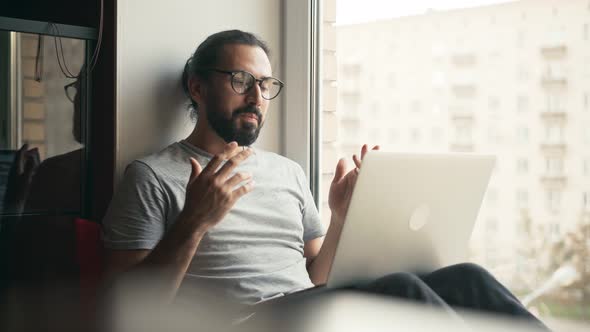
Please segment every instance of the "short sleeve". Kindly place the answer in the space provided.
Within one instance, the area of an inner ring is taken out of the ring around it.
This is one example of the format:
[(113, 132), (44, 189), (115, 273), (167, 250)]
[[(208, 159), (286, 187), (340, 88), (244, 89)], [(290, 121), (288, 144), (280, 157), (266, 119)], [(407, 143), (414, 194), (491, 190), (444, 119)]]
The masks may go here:
[(303, 171), (299, 165), (297, 165), (297, 179), (301, 192), (302, 190), (303, 204), (303, 220), (302, 220), (304, 229), (303, 240), (306, 242), (313, 239), (324, 236), (326, 232), (320, 218), (319, 213), (309, 187), (308, 182)]
[(135, 161), (127, 167), (122, 180), (113, 197), (103, 221), (102, 230), (103, 243), (106, 248), (118, 250), (135, 249), (153, 249), (163, 236), (165, 231), (166, 218), (168, 205), (166, 196), (153, 170), (146, 164), (140, 161)]

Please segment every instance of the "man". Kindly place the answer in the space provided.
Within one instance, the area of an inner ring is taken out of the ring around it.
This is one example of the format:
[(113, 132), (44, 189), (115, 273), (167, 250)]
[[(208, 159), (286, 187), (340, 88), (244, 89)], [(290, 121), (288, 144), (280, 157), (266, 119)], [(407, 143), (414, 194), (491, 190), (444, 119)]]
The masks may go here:
[[(104, 220), (104, 245), (108, 249), (107, 273), (112, 276), (131, 269), (152, 267), (158, 270), (168, 298), (173, 299), (180, 286), (193, 283), (213, 289), (240, 303), (255, 304), (325, 283), (361, 162), (368, 149), (364, 145), (359, 156), (353, 156), (356, 168), (346, 173), (346, 163), (343, 159), (338, 162), (329, 195), (329, 204), (332, 216), (327, 232), (323, 229), (302, 169), (295, 163), (278, 155), (249, 147), (257, 138), (267, 116), (269, 103), (281, 90), (283, 83), (272, 76), (268, 47), (253, 35), (242, 31), (233, 30), (217, 33), (207, 38), (186, 63), (183, 75), (183, 85), (198, 119), (194, 130), (189, 137), (157, 153), (133, 162), (128, 168)], [(409, 275), (392, 275), (375, 282), (367, 291), (414, 298), (445, 304), (442, 300), (417, 277)], [(483, 270), (469, 265), (436, 272), (429, 276), (432, 285), (448, 285), (459, 272), (481, 277), (478, 282), (501, 286)], [(500, 304), (518, 303), (508, 291), (495, 288), (492, 295), (498, 295)], [(534, 319), (518, 304), (497, 310)], [(486, 297), (492, 293), (485, 288), (480, 291)], [(462, 292), (455, 297), (466, 298)], [(452, 305), (454, 296), (448, 295)]]

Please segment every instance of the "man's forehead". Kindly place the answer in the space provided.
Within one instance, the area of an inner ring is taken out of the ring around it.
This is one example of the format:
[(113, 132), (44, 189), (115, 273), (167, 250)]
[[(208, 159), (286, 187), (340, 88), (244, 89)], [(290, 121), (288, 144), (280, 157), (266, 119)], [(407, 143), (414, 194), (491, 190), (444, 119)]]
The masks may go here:
[(224, 67), (225, 70), (244, 70), (250, 72), (256, 76), (262, 77), (263, 76), (272, 76), (272, 68), (268, 57), (263, 49), (257, 46), (246, 45), (242, 44), (230, 44), (225, 46), (224, 45), (219, 64)]

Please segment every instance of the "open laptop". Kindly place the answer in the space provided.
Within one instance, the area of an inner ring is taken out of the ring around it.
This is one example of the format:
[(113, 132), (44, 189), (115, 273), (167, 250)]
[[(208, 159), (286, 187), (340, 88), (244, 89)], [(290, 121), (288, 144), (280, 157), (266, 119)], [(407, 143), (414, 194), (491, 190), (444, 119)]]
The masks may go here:
[(495, 156), (463, 153), (425, 154), (395, 153), (371, 150), (364, 158), (328, 278), (327, 288), (343, 287), (366, 283), (388, 274), (400, 272), (427, 273), (442, 267), (466, 261), (468, 252), (468, 243), (491, 175), (495, 160)]

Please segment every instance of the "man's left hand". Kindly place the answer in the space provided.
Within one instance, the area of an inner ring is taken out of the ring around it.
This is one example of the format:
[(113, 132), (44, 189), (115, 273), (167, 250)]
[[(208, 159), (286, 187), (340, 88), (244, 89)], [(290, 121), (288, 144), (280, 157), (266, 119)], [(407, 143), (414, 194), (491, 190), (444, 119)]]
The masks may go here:
[[(369, 149), (367, 145), (362, 145), (360, 159), (356, 154), (352, 156), (353, 162), (357, 166), (346, 174), (347, 166), (345, 158), (340, 159), (336, 167), (335, 174), (330, 187), (328, 203), (332, 213), (332, 220), (343, 223), (349, 206), (352, 194), (361, 165), (361, 163)], [(379, 150), (379, 146), (374, 146), (371, 150)]]

